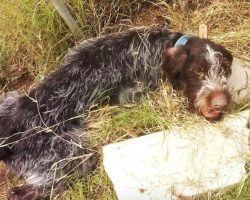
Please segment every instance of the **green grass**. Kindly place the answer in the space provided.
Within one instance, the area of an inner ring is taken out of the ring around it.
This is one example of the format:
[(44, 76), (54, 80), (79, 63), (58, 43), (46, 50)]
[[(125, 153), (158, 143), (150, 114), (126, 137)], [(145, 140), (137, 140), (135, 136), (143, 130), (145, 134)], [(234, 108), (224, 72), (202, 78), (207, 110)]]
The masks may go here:
[(2, 55), (1, 69), (4, 67), (11, 71), (17, 68), (24, 70), (28, 70), (29, 74), (34, 80), (38, 81), (52, 71), (57, 67), (62, 55), (64, 55), (70, 46), (74, 45), (74, 38), (61, 19), (51, 4), (46, 1), (39, 1), (21, 0), (23, 1), (12, 0), (8, 1), (4, 0), (0, 2), (0, 12), (1, 40), (4, 45), (4, 49), (1, 44)]
[[(172, 30), (196, 33), (198, 24), (206, 22), (209, 26), (209, 34), (212, 39), (223, 44), (236, 56), (250, 61), (250, 15), (249, 11), (250, 5), (247, 1), (211, 0), (204, 2), (199, 0), (193, 1), (192, 9), (185, 13), (181, 12), (178, 7), (157, 0), (154, 5), (142, 0), (113, 0), (109, 1), (79, 0), (65, 0), (67, 6), (83, 32), (83, 39), (125, 29), (140, 21), (140, 25), (147, 25), (155, 20), (151, 14), (165, 19), (165, 25)], [(59, 63), (69, 48), (75, 45), (79, 39), (71, 33), (50, 2), (45, 0), (34, 1), (28, 0), (1, 0), (0, 5), (0, 85), (1, 92), (17, 88), (27, 90), (32, 83), (37, 83), (57, 68)], [(202, 118), (186, 111), (187, 102), (181, 93), (176, 92), (169, 86), (165, 86), (145, 97), (138, 103), (124, 106), (111, 106), (95, 107), (88, 116), (88, 131), (91, 135), (92, 144), (98, 149), (101, 158), (101, 145), (115, 142), (169, 128), (172, 126), (191, 127), (198, 124), (209, 123)], [(58, 196), (54, 199), (91, 199), (105, 200), (116, 199), (112, 185), (104, 171), (101, 159), (98, 167), (92, 174), (81, 180), (75, 178), (69, 181), (69, 189)], [(250, 199), (250, 176), (236, 186), (205, 195), (199, 199), (228, 200), (245, 200)], [(246, 99), (243, 103), (235, 107), (235, 111), (249, 108), (250, 99)], [(20, 84), (24, 81), (21, 75), (25, 72), (32, 81), (27, 83), (22, 88)], [(7, 190), (11, 186), (20, 183), (15, 179), (10, 183), (6, 183), (3, 189)]]

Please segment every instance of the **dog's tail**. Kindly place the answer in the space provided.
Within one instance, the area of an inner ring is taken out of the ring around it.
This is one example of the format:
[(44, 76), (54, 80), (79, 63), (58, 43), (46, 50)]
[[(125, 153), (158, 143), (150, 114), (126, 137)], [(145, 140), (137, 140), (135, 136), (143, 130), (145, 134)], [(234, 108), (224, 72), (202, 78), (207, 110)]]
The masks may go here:
[(11, 91), (13, 92), (8, 92), (7, 94), (0, 98), (0, 160), (4, 159), (8, 154), (10, 152), (10, 148), (8, 144), (9, 143), (13, 140), (11, 133), (12, 132), (14, 128), (13, 117), (13, 113), (16, 107), (17, 102), (18, 98), (21, 95), (16, 91)]

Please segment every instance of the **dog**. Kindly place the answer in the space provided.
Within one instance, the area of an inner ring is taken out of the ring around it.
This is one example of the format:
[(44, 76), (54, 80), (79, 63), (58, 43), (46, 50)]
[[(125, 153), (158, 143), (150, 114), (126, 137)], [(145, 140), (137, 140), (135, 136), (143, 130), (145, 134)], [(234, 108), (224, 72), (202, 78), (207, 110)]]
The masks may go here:
[(142, 92), (157, 89), (163, 80), (170, 82), (175, 88), (183, 91), (188, 100), (188, 109), (199, 114), (212, 121), (220, 118), (223, 112), (229, 109), (231, 102), (231, 96), (227, 86), (227, 81), (231, 71), (231, 66), (233, 58), (229, 51), (220, 45), (209, 40), (176, 32), (171, 32), (164, 27), (148, 27), (134, 28), (126, 31), (84, 41), (69, 51), (61, 63), (59, 69), (53, 73), (26, 94), (15, 92), (7, 93), (0, 101), (0, 159), (4, 161), (10, 171), (23, 178), (27, 184), (19, 187), (12, 188), (7, 194), (8, 200), (34, 200), (50, 195), (51, 191), (58, 192), (63, 186), (64, 179), (68, 174), (76, 173), (83, 176), (95, 167), (97, 158), (94, 151), (90, 148), (87, 135), (84, 131), (81, 122), (91, 105), (98, 95), (104, 94), (117, 101), (126, 102), (132, 99), (138, 91)]

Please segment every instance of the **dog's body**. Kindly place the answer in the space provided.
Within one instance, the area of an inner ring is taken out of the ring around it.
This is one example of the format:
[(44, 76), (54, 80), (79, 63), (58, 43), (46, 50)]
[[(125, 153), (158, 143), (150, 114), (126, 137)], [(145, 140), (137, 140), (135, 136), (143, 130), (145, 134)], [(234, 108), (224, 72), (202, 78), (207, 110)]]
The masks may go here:
[(227, 89), (227, 77), (229, 76), (232, 57), (223, 47), (207, 40), (192, 36), (185, 45), (175, 46), (178, 40), (183, 34), (170, 32), (164, 28), (156, 27), (145, 27), (132, 29), (124, 32), (84, 41), (68, 53), (57, 71), (53, 73), (27, 95), (23, 95), (13, 92), (2, 98), (0, 108), (0, 134), (1, 138), (0, 159), (5, 161), (12, 171), (25, 179), (28, 185), (12, 189), (8, 194), (8, 198), (13, 200), (22, 199), (36, 199), (43, 195), (47, 195), (53, 184), (56, 188), (60, 188), (63, 178), (62, 174), (69, 174), (76, 171), (83, 175), (95, 166), (95, 159), (89, 145), (85, 134), (81, 129), (81, 117), (76, 117), (86, 112), (95, 98), (100, 94), (105, 94), (125, 102), (135, 95), (132, 88), (140, 86), (140, 91), (157, 88), (162, 80), (168, 80), (177, 88), (183, 89), (189, 101), (189, 108), (211, 120), (219, 118), (221, 110), (226, 110), (230, 101), (230, 95)]

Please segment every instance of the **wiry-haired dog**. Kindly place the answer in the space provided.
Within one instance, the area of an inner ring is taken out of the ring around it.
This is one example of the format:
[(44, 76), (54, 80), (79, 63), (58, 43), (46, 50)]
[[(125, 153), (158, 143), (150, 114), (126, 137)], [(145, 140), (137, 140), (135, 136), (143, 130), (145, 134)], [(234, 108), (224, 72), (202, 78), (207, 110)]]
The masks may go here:
[(161, 81), (167, 80), (175, 87), (183, 90), (189, 101), (189, 109), (202, 115), (209, 120), (219, 119), (222, 110), (227, 110), (230, 100), (230, 94), (227, 88), (227, 79), (231, 72), (232, 56), (225, 48), (206, 39), (202, 39), (194, 36), (186, 36), (180, 33), (172, 32), (160, 27), (142, 27), (119, 33), (84, 41), (70, 51), (63, 60), (59, 69), (48, 77), (39, 85), (30, 91), (28, 95), (22, 95), (15, 92), (9, 93), (1, 99), (0, 112), (0, 134), (1, 138), (0, 159), (4, 161), (10, 170), (25, 179), (28, 185), (12, 188), (7, 194), (9, 200), (24, 200), (37, 199), (48, 194), (52, 187), (56, 190), (62, 186), (64, 176), (76, 172), (83, 175), (89, 171), (95, 164), (95, 159), (87, 141), (86, 135), (81, 128), (79, 115), (87, 111), (97, 95), (107, 90), (114, 99), (130, 98), (132, 89), (140, 84), (140, 88), (153, 89), (158, 87)]

